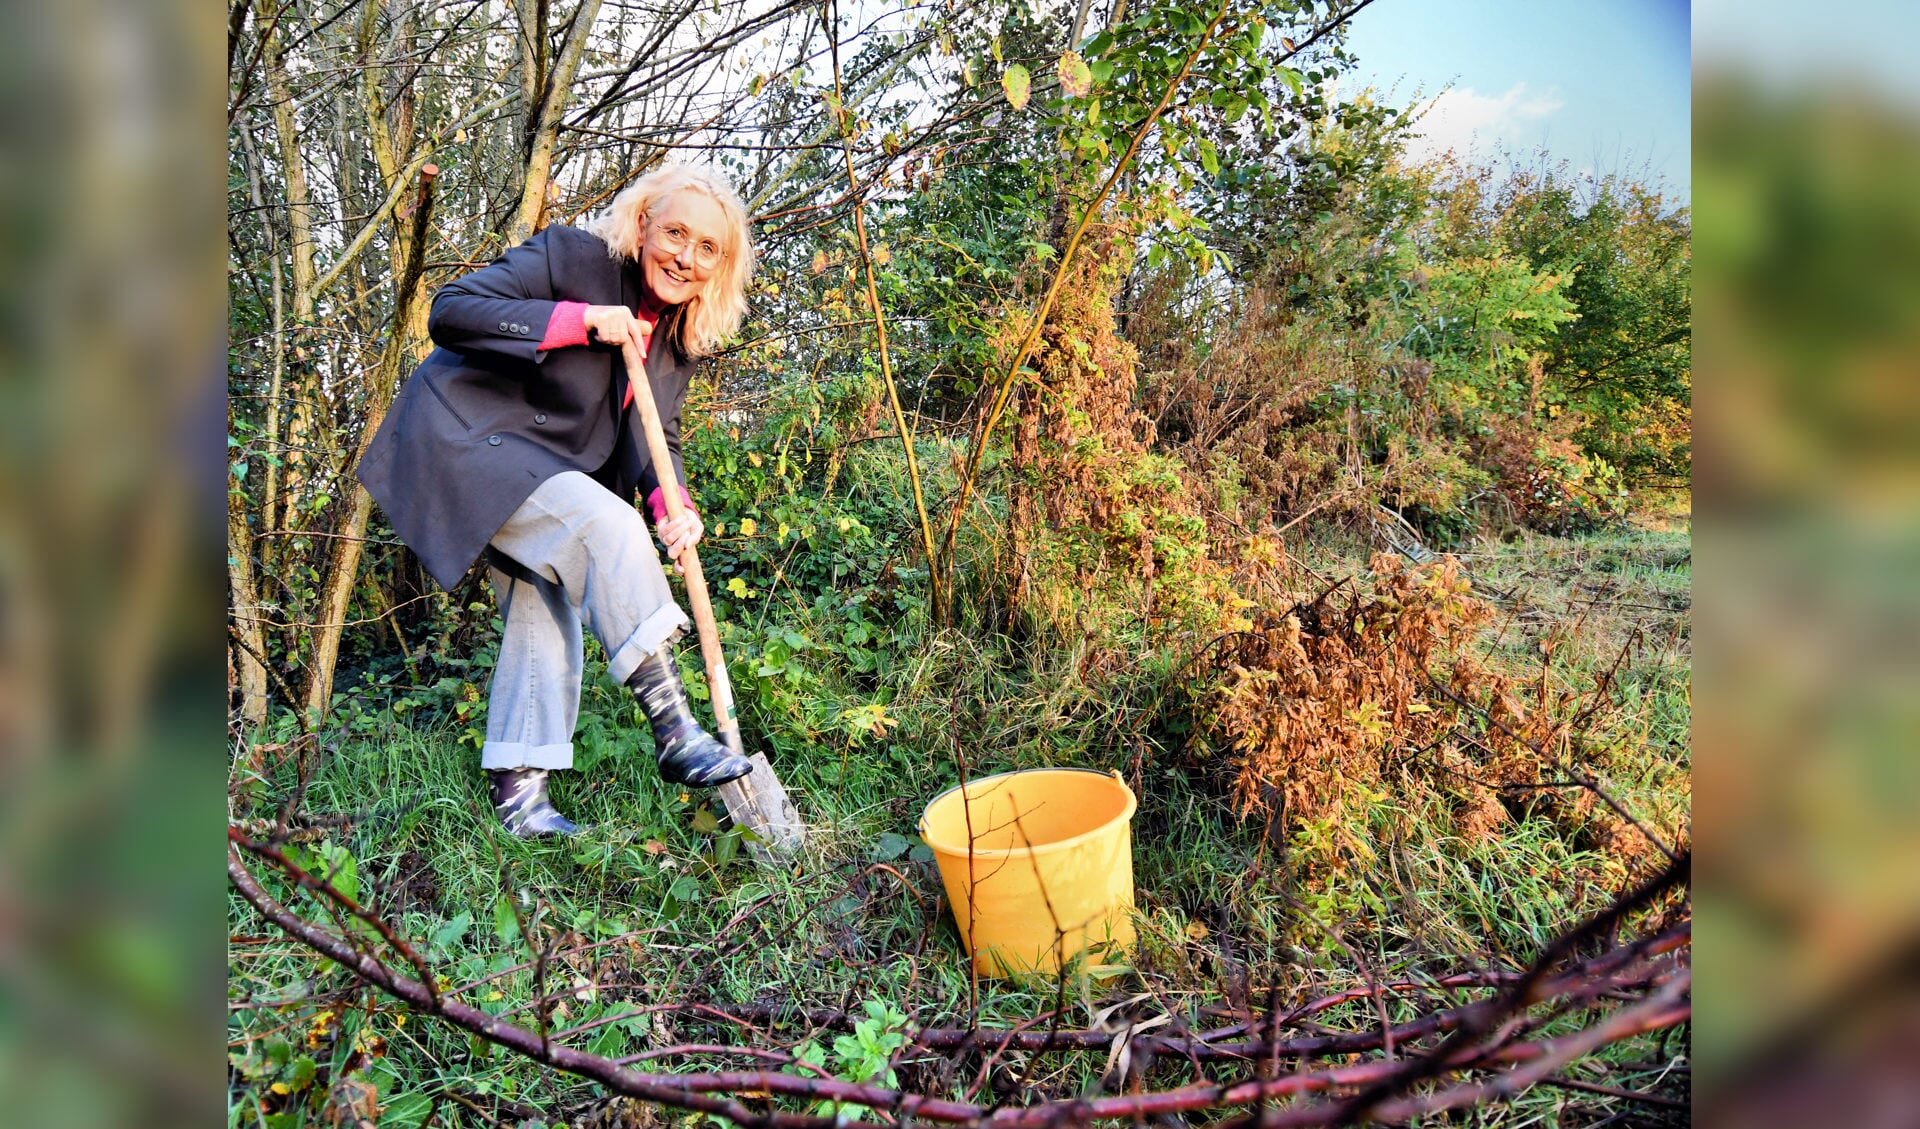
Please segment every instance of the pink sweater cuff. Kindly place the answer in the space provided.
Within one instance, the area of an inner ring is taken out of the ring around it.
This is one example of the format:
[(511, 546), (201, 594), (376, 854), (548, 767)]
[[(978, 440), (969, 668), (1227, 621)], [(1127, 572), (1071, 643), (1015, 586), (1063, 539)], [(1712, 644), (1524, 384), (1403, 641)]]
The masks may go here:
[(556, 304), (538, 349), (544, 351), (562, 347), (587, 345), (589, 340), (584, 321), (584, 313), (587, 308), (586, 302), (562, 301)]
[[(657, 526), (666, 519), (666, 506), (662, 488), (657, 487), (647, 496), (647, 503)], [(687, 510), (696, 511), (694, 501), (689, 492), (682, 486), (680, 492)]]

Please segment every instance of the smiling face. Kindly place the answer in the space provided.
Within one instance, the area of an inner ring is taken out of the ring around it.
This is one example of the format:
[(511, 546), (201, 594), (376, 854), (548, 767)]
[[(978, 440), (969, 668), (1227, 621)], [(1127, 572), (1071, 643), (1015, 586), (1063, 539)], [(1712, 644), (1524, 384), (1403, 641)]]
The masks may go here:
[(702, 192), (682, 189), (661, 202), (651, 213), (640, 256), (646, 285), (656, 300), (665, 305), (678, 305), (698, 296), (721, 262), (727, 227), (725, 213), (717, 202)]

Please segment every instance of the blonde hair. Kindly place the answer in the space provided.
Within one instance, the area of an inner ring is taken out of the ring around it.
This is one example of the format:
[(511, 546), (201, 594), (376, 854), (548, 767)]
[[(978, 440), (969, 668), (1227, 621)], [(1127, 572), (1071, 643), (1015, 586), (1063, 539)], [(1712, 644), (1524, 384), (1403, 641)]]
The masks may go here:
[(716, 201), (726, 218), (728, 228), (723, 237), (722, 260), (698, 295), (685, 302), (677, 323), (680, 350), (693, 357), (708, 355), (737, 330), (746, 312), (745, 290), (754, 262), (745, 207), (733, 189), (715, 173), (703, 167), (677, 164), (651, 171), (619, 193), (605, 212), (589, 223), (586, 229), (604, 241), (615, 259), (639, 260), (649, 217), (667, 198), (683, 190), (696, 190)]

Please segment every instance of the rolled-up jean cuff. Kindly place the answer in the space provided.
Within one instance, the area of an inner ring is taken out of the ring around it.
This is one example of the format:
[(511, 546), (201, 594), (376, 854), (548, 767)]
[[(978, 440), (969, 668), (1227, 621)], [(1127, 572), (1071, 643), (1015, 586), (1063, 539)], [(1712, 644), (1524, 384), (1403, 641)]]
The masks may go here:
[(571, 742), (547, 745), (529, 745), (524, 743), (486, 741), (482, 749), (482, 769), (489, 771), (525, 768), (535, 768), (551, 770), (568, 770), (573, 765), (573, 747)]
[(614, 652), (609, 661), (609, 673), (617, 683), (624, 685), (645, 659), (679, 637), (688, 624), (688, 617), (675, 603), (667, 602), (646, 618)]

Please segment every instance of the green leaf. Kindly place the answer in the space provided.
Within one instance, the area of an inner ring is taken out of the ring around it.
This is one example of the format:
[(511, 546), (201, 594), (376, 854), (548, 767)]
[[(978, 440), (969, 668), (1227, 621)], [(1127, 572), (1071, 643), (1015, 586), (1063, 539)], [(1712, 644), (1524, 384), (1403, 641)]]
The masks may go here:
[(587, 1043), (587, 1050), (591, 1053), (607, 1057), (617, 1057), (624, 1051), (627, 1044), (628, 1034), (619, 1024), (607, 1024)]
[(1010, 105), (1017, 111), (1024, 108), (1030, 98), (1031, 82), (1030, 74), (1023, 65), (1013, 64), (1004, 70), (1001, 82), (1003, 91)]
[(692, 819), (692, 829), (698, 834), (711, 834), (717, 832), (720, 827), (719, 820), (707, 806), (701, 805), (696, 811)]
[(358, 900), (360, 887), (358, 882), (356, 861), (346, 849), (328, 841), (322, 841), (306, 853), (305, 868), (317, 878), (327, 882), (347, 897)]
[(888, 831), (877, 838), (871, 857), (875, 861), (890, 861), (898, 858), (908, 850), (911, 845), (910, 841), (904, 837)]
[(431, 948), (438, 950), (443, 950), (459, 942), (465, 935), (472, 924), (472, 914), (468, 910), (462, 912), (436, 929), (431, 938)]
[(740, 840), (739, 829), (735, 829), (716, 839), (712, 850), (713, 864), (716, 868), (724, 868), (733, 860), (737, 853)]
[(1210, 176), (1218, 176), (1220, 168), (1217, 151), (1212, 141), (1206, 138), (1201, 138), (1198, 144), (1199, 154), (1202, 165)]
[(510, 899), (511, 894), (504, 894), (496, 901), (493, 917), (496, 936), (503, 941), (511, 942), (519, 940), (521, 936), (520, 927)]
[(379, 1129), (418, 1129), (425, 1121), (434, 1103), (425, 1095), (414, 1090), (394, 1096), (386, 1102), (378, 1121)]
[(680, 877), (673, 882), (669, 889), (669, 895), (678, 902), (685, 903), (691, 903), (700, 900), (702, 893), (702, 888), (697, 878), (689, 875)]

